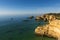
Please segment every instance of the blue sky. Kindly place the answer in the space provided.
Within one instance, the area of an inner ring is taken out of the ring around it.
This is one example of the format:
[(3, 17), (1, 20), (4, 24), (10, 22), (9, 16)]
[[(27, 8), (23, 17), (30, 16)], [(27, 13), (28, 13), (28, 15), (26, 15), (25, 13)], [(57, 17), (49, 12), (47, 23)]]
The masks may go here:
[(59, 13), (60, 11), (60, 0), (0, 0), (0, 15), (12, 15), (21, 14), (19, 15), (23, 14), (27, 14), (32, 13), (30, 14), (34, 13), (33, 14), (46, 13), (52, 12), (55, 13), (55, 12)]

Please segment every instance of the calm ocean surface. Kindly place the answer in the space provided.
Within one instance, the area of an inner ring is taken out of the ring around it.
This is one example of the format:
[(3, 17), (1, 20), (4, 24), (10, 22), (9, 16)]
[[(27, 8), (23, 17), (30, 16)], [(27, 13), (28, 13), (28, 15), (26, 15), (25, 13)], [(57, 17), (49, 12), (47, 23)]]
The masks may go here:
[[(39, 25), (43, 25), (44, 22), (43, 21), (37, 22), (33, 19), (29, 19), (26, 17), (29, 17), (25, 15), (23, 16), (12, 16), (0, 17), (0, 40), (43, 40), (41, 39), (46, 40), (55, 40), (53, 38), (49, 38), (45, 36), (42, 38), (42, 36), (36, 36), (34, 33), (35, 28)], [(23, 20), (27, 20), (26, 19), (30, 21), (25, 21)]]

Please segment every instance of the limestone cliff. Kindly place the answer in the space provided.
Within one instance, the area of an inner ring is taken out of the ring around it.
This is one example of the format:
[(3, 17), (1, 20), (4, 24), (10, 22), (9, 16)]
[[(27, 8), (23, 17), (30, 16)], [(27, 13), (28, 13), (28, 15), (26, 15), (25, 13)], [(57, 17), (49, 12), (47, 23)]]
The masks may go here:
[[(60, 20), (53, 18), (53, 20), (50, 19), (49, 24), (41, 26), (38, 26), (35, 30), (35, 34), (41, 35), (45, 35), (49, 37), (58, 38), (60, 37)], [(49, 16), (49, 18), (50, 18), (50, 17)]]
[(38, 16), (37, 15), (35, 19), (37, 20), (41, 20), (48, 21), (55, 19), (53, 18), (57, 18), (53, 15), (49, 15), (45, 14), (47, 15)]

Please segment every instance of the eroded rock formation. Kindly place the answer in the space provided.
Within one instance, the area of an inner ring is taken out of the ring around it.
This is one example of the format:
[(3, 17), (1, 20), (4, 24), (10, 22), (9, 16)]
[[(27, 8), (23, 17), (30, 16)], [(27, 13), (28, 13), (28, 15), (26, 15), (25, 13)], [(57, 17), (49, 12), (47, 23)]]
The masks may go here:
[(56, 19), (52, 14), (50, 17), (49, 15), (48, 21), (49, 19), (49, 24), (41, 26), (38, 26), (35, 30), (35, 34), (40, 35), (45, 35), (49, 37), (58, 38), (60, 37), (60, 20)]
[(42, 20), (47, 21), (48, 20), (49, 21), (55, 19), (53, 18), (57, 18), (53, 15), (49, 15), (45, 14), (47, 15), (37, 16), (36, 15), (36, 20)]

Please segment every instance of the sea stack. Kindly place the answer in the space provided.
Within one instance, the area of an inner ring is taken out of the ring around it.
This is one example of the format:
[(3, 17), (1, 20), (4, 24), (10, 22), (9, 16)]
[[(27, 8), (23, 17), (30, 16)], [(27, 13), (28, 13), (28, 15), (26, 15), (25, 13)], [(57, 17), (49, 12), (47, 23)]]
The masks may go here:
[(33, 19), (34, 17), (35, 16), (30, 16), (29, 19)]

